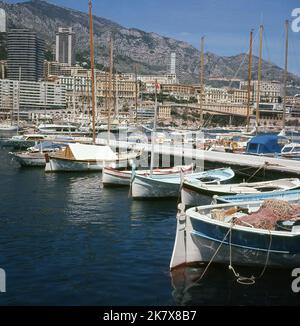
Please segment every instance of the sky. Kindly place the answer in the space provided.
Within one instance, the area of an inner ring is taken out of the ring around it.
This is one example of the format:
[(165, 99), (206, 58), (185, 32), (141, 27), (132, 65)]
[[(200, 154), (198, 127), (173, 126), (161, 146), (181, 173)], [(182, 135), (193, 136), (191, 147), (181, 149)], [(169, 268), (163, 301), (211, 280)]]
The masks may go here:
[[(198, 48), (201, 36), (205, 36), (205, 51), (221, 55), (229, 56), (247, 52), (249, 48), (249, 31), (254, 28), (254, 54), (258, 55), (259, 40), (258, 31), (260, 23), (264, 25), (263, 59), (273, 62), (282, 67), (284, 63), (284, 23), (287, 18), (290, 22), (289, 35), (289, 70), (300, 75), (300, 19), (299, 24), (293, 23), (299, 27), (299, 32), (293, 31), (292, 22), (297, 17), (292, 17), (292, 11), (296, 8), (300, 8), (300, 0), (178, 0), (93, 0), (93, 14), (106, 18), (126, 27), (133, 27), (149, 32), (153, 32), (187, 42)], [(49, 0), (48, 2), (87, 12), (88, 8), (88, 0)], [(18, 0), (5, 0), (10, 3), (25, 2)]]

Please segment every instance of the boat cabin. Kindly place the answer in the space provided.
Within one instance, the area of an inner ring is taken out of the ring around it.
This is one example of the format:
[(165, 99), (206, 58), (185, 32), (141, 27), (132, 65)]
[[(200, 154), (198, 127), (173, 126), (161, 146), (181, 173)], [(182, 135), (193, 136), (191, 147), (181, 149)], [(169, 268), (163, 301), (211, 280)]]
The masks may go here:
[(284, 145), (288, 143), (288, 139), (287, 138), (275, 135), (260, 135), (252, 138), (247, 144), (246, 153), (249, 154), (261, 155), (268, 154), (280, 154), (282, 149)]

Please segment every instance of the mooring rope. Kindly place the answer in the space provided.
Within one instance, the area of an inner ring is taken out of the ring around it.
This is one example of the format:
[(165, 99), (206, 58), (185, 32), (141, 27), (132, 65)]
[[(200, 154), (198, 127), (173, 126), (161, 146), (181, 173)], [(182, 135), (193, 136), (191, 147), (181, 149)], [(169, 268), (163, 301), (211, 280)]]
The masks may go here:
[(270, 230), (269, 229), (270, 239), (267, 254), (265, 263), (262, 271), (259, 276), (256, 277), (252, 275), (253, 276), (249, 277), (242, 276), (238, 273), (237, 273), (232, 264), (232, 246), (231, 235), (232, 233), (230, 228), (230, 244), (229, 242), (230, 248), (230, 263), (228, 267), (232, 271), (236, 278), (236, 281), (241, 284), (244, 285), (254, 285), (257, 279), (261, 278), (264, 274), (266, 270), (269, 260), (271, 247), (272, 243), (272, 234)]
[(272, 235), (271, 230), (269, 230), (270, 238), (269, 244), (265, 261), (264, 266), (261, 272), (257, 277), (253, 275), (249, 277), (247, 276), (243, 276), (238, 273), (233, 266), (232, 261), (232, 230), (236, 222), (236, 218), (233, 218), (229, 229), (212, 257), (207, 265), (205, 269), (199, 278), (196, 282), (198, 282), (202, 280), (216, 256), (219, 252), (226, 239), (229, 234), (229, 264), (228, 268), (232, 271), (235, 277), (237, 282), (243, 285), (254, 285), (257, 279), (261, 278), (264, 275), (268, 265), (270, 254), (272, 242)]

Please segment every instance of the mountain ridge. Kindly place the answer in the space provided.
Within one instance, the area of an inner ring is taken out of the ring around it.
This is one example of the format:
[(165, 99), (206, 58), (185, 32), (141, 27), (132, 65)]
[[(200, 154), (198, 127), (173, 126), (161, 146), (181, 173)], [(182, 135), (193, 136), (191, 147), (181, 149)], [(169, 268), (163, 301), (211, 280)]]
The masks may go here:
[[(200, 55), (199, 50), (186, 42), (177, 40), (151, 32), (145, 32), (135, 27), (127, 28), (108, 19), (94, 15), (94, 39), (96, 60), (100, 65), (108, 66), (108, 42), (111, 32), (114, 37), (116, 65), (117, 70), (123, 72), (132, 72), (136, 63), (140, 73), (162, 74), (169, 71), (170, 57), (171, 52), (176, 52), (180, 68), (179, 76), (183, 83), (197, 83), (199, 78), (199, 67)], [(4, 1), (0, 1), (0, 7), (5, 9), (7, 14), (8, 28), (30, 28), (42, 36), (45, 40), (48, 48), (54, 53), (55, 35), (58, 27), (72, 27), (76, 34), (76, 51), (86, 56), (89, 52), (89, 19), (88, 14), (77, 10), (59, 6), (42, 0), (32, 0), (14, 4), (9, 4)], [(220, 56), (211, 52), (205, 52), (205, 78), (214, 76), (218, 77), (247, 79), (247, 57), (244, 61), (245, 54), (239, 54), (231, 56)], [(283, 70), (275, 64), (263, 61), (262, 78), (269, 80), (282, 80)], [(289, 82), (293, 81), (296, 85), (300, 85), (300, 77), (289, 72), (288, 76)], [(253, 60), (254, 73), (253, 78), (257, 75), (258, 58), (254, 55)], [(236, 67), (240, 67), (238, 73)]]

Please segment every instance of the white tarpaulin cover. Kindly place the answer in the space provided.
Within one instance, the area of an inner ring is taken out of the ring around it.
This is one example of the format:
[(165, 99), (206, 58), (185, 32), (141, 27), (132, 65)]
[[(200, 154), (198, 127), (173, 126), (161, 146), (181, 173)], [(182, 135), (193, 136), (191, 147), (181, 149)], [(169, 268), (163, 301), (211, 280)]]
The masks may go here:
[(84, 144), (74, 143), (76, 144), (69, 144), (69, 147), (73, 155), (76, 160), (97, 160), (101, 161), (106, 160), (115, 160), (117, 159), (117, 155), (112, 150), (109, 146), (90, 145)]

